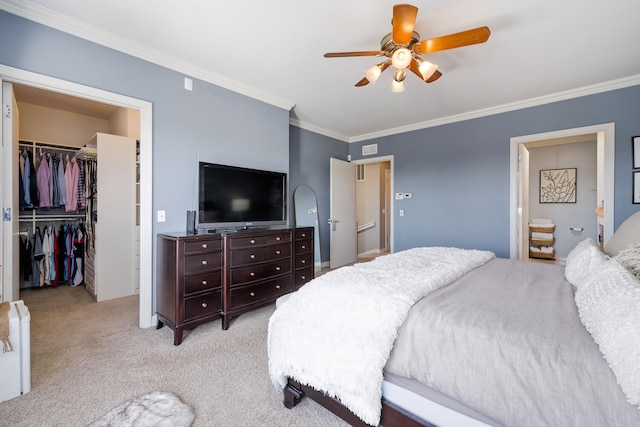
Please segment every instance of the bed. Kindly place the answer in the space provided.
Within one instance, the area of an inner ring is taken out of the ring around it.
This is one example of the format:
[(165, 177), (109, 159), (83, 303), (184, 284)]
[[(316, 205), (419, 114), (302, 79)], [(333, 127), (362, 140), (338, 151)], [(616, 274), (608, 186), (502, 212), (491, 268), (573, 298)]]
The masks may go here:
[(304, 395), (319, 402), (353, 425), (474, 425), (481, 426), (576, 425), (640, 426), (640, 282), (637, 278), (640, 255), (640, 212), (625, 222), (607, 245), (608, 257), (591, 238), (580, 243), (570, 252), (565, 266), (497, 259), (491, 252), (450, 248), (416, 248), (379, 258), (371, 262), (338, 269), (321, 276), (280, 302), (269, 323), (269, 373), (275, 386), (283, 389), (285, 406), (293, 407)]

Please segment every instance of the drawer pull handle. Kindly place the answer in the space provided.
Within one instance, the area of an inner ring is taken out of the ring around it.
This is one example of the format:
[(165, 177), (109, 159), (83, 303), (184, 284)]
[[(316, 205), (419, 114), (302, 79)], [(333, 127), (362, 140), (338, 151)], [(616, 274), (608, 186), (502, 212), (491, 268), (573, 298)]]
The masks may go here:
[(253, 293), (252, 291), (250, 294), (251, 297), (254, 297), (255, 295), (254, 291)]
[(304, 260), (303, 258), (301, 261), (302, 264), (305, 264), (306, 262), (305, 258)]
[(282, 253), (281, 252), (280, 250), (276, 250), (276, 254), (278, 255)]
[(206, 249), (208, 246), (206, 243), (203, 243), (202, 246), (202, 248)]
[(303, 238), (306, 237), (306, 233), (302, 233), (301, 235)]
[(250, 257), (251, 259), (255, 259), (257, 257), (253, 254), (251, 254)]
[(275, 287), (276, 289), (280, 289), (282, 287), (280, 285), (276, 285)]
[(276, 268), (276, 271), (280, 271), (281, 269), (281, 267), (280, 266), (276, 266), (275, 270)]
[(280, 241), (282, 239), (280, 237), (276, 237), (276, 241)]
[(306, 245), (302, 245), (301, 248), (302, 249), (306, 249)]
[(207, 286), (208, 285), (208, 281), (207, 280), (203, 280), (202, 283), (203, 286)]
[(256, 242), (253, 238), (250, 242), (251, 244), (255, 244)]
[(200, 261), (202, 262), (202, 265), (206, 265), (209, 263), (207, 262), (209, 261), (205, 260)]
[(256, 276), (255, 275), (255, 272), (251, 272), (250, 275), (252, 277)]
[(207, 306), (208, 306), (206, 302), (203, 302), (202, 305), (203, 308), (207, 308)]
[(304, 275), (303, 274), (301, 278), (303, 279), (301, 280), (306, 280), (306, 276)]

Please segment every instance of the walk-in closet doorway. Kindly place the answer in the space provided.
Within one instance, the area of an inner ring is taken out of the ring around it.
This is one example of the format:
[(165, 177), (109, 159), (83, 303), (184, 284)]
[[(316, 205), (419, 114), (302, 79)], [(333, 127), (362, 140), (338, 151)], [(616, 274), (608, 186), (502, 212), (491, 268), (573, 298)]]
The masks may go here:
[[(139, 262), (131, 279), (139, 283), (140, 304), (139, 317), (141, 327), (149, 327), (153, 324), (151, 296), (151, 260), (152, 256), (151, 235), (151, 107), (150, 103), (90, 88), (8, 67), (0, 66), (0, 75), (4, 83), (9, 82), (18, 89), (15, 91), (16, 101), (23, 105), (29, 105), (24, 110), (53, 110), (57, 108), (71, 113), (74, 117), (104, 114), (121, 114), (116, 120), (116, 133), (125, 134), (130, 131), (122, 128), (123, 124), (132, 125), (130, 118), (135, 116), (137, 121), (133, 127), (137, 128), (139, 145), (132, 150), (134, 170), (132, 177), (137, 195), (142, 195), (136, 207), (134, 236), (138, 236), (138, 242), (134, 239), (131, 243), (132, 248), (139, 244), (139, 250), (135, 251), (139, 257)], [(6, 260), (13, 255), (4, 250), (3, 299), (7, 293), (7, 279), (13, 280), (18, 275), (18, 271), (11, 271), (12, 264)], [(37, 144), (47, 145), (47, 138), (25, 138), (19, 134), (20, 145)], [(77, 144), (54, 143), (43, 149), (56, 150), (65, 150), (69, 144), (72, 151)], [(24, 225), (28, 221), (23, 212), (16, 209), (13, 219)], [(91, 133), (114, 133), (113, 128), (97, 126)], [(15, 240), (20, 237), (20, 231), (6, 233), (7, 227), (3, 227), (5, 242), (11, 234)], [(82, 106), (97, 110), (83, 113)], [(8, 206), (5, 193), (3, 195), (4, 206)], [(40, 120), (41, 124), (46, 126), (46, 120)], [(137, 164), (136, 168), (136, 149), (138, 149)], [(36, 133), (47, 129), (35, 129)], [(9, 299), (18, 299), (18, 294)], [(86, 123), (78, 126), (92, 126)], [(76, 223), (75, 219), (71, 219), (71, 224)], [(137, 176), (139, 184), (134, 184)], [(4, 244), (5, 248), (14, 246)], [(53, 97), (47, 102), (47, 96)], [(66, 219), (62, 214), (59, 219)], [(41, 101), (36, 100), (41, 95)], [(103, 187), (109, 181), (105, 180)]]

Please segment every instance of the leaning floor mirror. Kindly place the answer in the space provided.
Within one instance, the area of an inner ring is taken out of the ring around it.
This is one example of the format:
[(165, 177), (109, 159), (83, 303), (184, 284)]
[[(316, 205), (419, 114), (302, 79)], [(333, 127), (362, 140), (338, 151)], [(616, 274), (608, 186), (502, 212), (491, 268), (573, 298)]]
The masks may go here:
[(314, 264), (316, 269), (319, 269), (321, 265), (321, 257), (319, 231), (319, 227), (317, 201), (316, 195), (313, 189), (309, 185), (303, 184), (296, 187), (294, 194), (294, 204), (295, 226), (300, 227), (306, 226), (310, 227), (314, 227)]

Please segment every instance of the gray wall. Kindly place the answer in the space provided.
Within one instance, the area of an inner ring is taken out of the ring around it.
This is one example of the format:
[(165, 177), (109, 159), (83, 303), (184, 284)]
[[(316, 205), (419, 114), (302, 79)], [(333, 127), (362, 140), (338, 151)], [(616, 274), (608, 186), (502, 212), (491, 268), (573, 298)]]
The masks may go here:
[[(193, 92), (184, 90), (184, 75), (176, 72), (4, 12), (0, 10), (0, 63), (9, 66), (153, 102), (153, 211), (160, 209), (166, 210), (166, 223), (156, 223), (154, 218), (153, 234), (162, 232), (183, 231), (186, 227), (186, 211), (196, 207), (197, 167), (198, 160), (288, 172), (289, 166), (289, 112), (195, 79)], [(155, 255), (153, 271), (155, 277)]]
[(289, 131), (289, 154), (290, 188), (294, 189), (301, 184), (307, 184), (315, 191), (318, 201), (318, 208), (322, 262), (327, 263), (330, 258), (329, 236), (330, 230), (327, 222), (330, 214), (330, 191), (329, 187), (330, 177), (330, 157), (342, 160), (347, 160), (348, 150), (348, 144), (341, 141), (323, 136), (291, 125)]
[[(615, 228), (640, 207), (631, 203), (632, 186), (631, 175), (631, 136), (640, 134), (640, 124), (637, 117), (640, 110), (640, 86), (626, 88), (491, 116), (350, 144), (349, 152), (354, 160), (361, 158), (361, 145), (378, 143), (378, 156), (394, 155), (395, 191), (413, 192), (413, 199), (395, 201), (395, 251), (421, 245), (445, 245), (493, 250), (499, 257), (509, 257), (509, 166), (510, 138), (520, 136), (607, 123), (615, 121)], [(398, 209), (405, 209), (405, 217), (398, 216)]]
[[(631, 203), (632, 186), (631, 175), (631, 136), (640, 134), (640, 124), (637, 119), (637, 113), (640, 109), (640, 86), (627, 88), (451, 124), (350, 144), (347, 149), (353, 160), (360, 159), (362, 145), (378, 143), (378, 156), (394, 155), (394, 192), (413, 192), (413, 199), (394, 201), (394, 247), (396, 251), (422, 245), (440, 245), (487, 249), (502, 257), (509, 257), (509, 222), (510, 138), (520, 136), (615, 122), (615, 228), (640, 207)], [(296, 155), (296, 161), (311, 169), (317, 163), (327, 172), (325, 177), (318, 176), (315, 180), (315, 190), (328, 195), (327, 143), (333, 148), (337, 142), (333, 139), (292, 127), (292, 154), (297, 142), (295, 135), (304, 135), (305, 149), (303, 155)], [(323, 237), (323, 261), (328, 260), (328, 232)], [(319, 201), (321, 211), (329, 212), (329, 197)], [(406, 210), (403, 218), (398, 215), (398, 209)]]
[[(556, 257), (565, 258), (577, 243), (587, 238), (591, 238), (598, 242), (598, 230), (595, 209), (598, 205), (597, 196), (597, 145), (595, 140), (589, 142), (571, 143), (552, 146), (529, 148), (530, 187), (529, 218), (551, 218), (556, 226), (554, 235), (556, 239), (555, 245)], [(576, 168), (576, 203), (540, 203), (540, 170)], [(583, 227), (583, 232), (570, 231), (570, 227)]]

